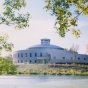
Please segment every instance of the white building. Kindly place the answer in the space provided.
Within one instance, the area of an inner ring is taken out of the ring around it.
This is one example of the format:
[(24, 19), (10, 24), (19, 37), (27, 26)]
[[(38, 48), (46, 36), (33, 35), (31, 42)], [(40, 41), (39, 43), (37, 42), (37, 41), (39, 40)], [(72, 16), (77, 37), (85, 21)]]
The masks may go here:
[[(72, 63), (74, 62), (72, 53), (58, 46), (50, 44), (50, 39), (41, 39), (41, 44), (30, 47), (29, 48), (25, 50), (21, 50), (13, 52), (13, 60), (14, 64), (38, 64), (45, 63), (43, 64), (49, 63), (54, 64), (52, 63), (57, 63), (55, 64), (60, 63)], [(88, 55), (81, 54), (77, 54), (76, 57), (75, 62), (78, 63), (84, 63), (88, 64)]]

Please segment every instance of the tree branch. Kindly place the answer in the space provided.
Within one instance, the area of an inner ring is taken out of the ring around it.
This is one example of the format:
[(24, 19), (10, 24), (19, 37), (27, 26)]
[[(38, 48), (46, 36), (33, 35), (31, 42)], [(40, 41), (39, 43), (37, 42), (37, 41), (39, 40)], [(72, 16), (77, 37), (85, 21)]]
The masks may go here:
[(85, 11), (88, 7), (84, 8), (86, 9), (82, 9), (84, 10), (79, 13), (76, 17), (73, 18), (78, 18), (78, 16), (80, 16), (83, 12), (83, 11)]
[[(8, 16), (4, 19), (8, 19), (9, 14)], [(13, 8), (9, 11), (11, 12)], [(2, 18), (6, 17), (5, 16), (5, 13), (4, 16)], [(3, 22), (0, 22), (1, 25)]]

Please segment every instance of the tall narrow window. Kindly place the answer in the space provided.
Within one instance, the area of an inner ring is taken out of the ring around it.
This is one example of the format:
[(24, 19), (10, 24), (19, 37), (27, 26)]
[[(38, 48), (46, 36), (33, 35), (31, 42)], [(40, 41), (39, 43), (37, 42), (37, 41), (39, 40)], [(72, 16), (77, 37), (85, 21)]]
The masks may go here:
[(27, 57), (27, 53), (25, 53), (25, 57)]
[(19, 64), (19, 59), (18, 62)]
[(31, 64), (31, 59), (30, 62)]
[(30, 52), (30, 57), (32, 57), (32, 54)]
[(37, 55), (37, 53), (35, 53), (35, 58)]
[(21, 62), (22, 63), (23, 63), (22, 59)]
[(40, 53), (40, 57), (42, 57), (42, 53)]
[(21, 53), (21, 57), (23, 57), (23, 53)]
[(36, 64), (36, 59), (35, 62)]

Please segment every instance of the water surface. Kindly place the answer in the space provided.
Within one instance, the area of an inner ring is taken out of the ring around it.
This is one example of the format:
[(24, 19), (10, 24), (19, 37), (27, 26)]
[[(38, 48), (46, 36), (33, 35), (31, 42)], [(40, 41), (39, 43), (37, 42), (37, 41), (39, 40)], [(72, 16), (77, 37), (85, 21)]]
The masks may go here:
[(0, 76), (0, 88), (88, 88), (88, 77), (73, 76)]

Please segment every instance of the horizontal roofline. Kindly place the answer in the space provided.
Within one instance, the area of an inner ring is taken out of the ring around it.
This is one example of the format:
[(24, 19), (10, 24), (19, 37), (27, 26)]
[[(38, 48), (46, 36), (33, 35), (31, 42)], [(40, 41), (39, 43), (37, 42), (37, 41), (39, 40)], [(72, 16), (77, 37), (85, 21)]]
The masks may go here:
[(26, 49), (30, 49), (39, 48), (46, 48), (57, 49), (64, 50), (64, 48), (54, 45), (50, 44), (51, 45), (44, 45), (38, 44), (40, 45), (35, 45), (28, 48)]

